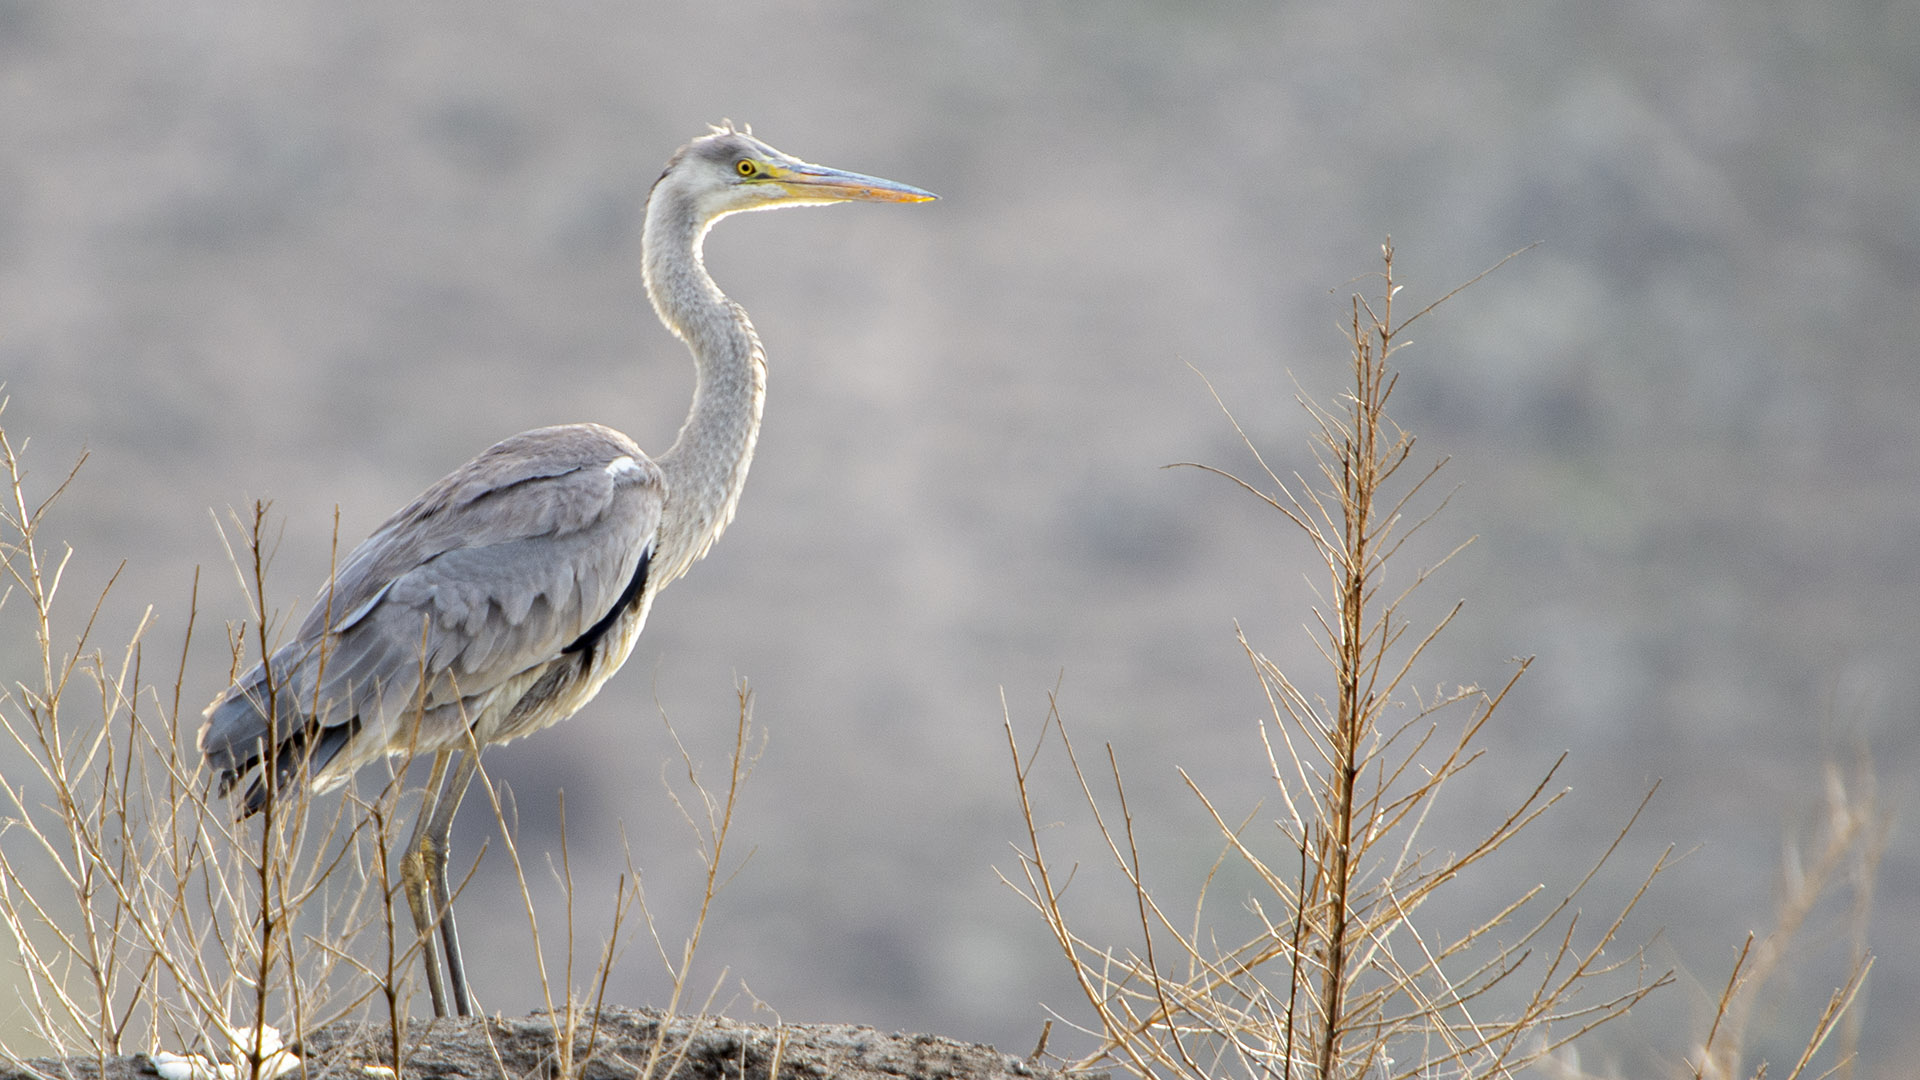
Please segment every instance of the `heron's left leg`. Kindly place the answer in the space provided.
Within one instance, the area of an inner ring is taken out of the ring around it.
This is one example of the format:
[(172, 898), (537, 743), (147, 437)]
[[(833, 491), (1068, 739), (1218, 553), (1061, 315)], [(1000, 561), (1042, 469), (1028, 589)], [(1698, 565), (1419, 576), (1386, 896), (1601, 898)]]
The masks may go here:
[[(448, 1016), (449, 988), (456, 1015), (472, 1016), (473, 1006), (461, 956), (448, 881), (449, 838), (453, 820), (477, 766), (477, 748), (464, 751), (450, 781), (446, 776), (453, 750), (437, 752), (402, 866), (403, 886), (420, 941), (421, 956), (436, 1017)], [(443, 983), (441, 965), (443, 944), (447, 979)]]
[(448, 877), (450, 834), (454, 818), (479, 764), (479, 748), (471, 746), (462, 752), (459, 764), (436, 800), (431, 817), (423, 822), (427, 832), (422, 847), (433, 906), (440, 914), (440, 932), (445, 955), (450, 995), (458, 1016), (473, 1016), (474, 1008), (459, 943)]
[(435, 1016), (447, 1016), (447, 1001), (436, 931), (441, 912), (432, 896), (433, 875), (427, 867), (432, 854), (429, 845), (429, 827), (444, 784), (452, 751), (442, 751), (436, 754), (416, 818), (414, 831), (401, 858), (401, 878), (406, 899), (418, 938), (422, 964)]

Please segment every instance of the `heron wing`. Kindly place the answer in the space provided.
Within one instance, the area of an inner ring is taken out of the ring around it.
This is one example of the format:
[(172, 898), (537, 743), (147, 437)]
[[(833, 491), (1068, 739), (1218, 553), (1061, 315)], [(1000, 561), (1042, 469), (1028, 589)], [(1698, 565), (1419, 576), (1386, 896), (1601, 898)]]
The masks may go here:
[[(665, 489), (658, 470), (626, 436), (597, 425), (573, 425), (527, 432), (502, 441), (437, 483), (384, 523), (345, 559), (291, 641), (234, 685), (208, 709), (200, 745), (229, 786), (260, 760), (270, 735), (306, 748), (316, 771), (353, 743), (349, 766), (390, 750), (403, 714), (450, 712), (458, 723), (474, 724), (499, 695), (511, 690), (626, 601), (657, 531)], [(268, 725), (266, 702), (270, 697), (281, 722)], [(420, 733), (429, 744), (439, 732)]]

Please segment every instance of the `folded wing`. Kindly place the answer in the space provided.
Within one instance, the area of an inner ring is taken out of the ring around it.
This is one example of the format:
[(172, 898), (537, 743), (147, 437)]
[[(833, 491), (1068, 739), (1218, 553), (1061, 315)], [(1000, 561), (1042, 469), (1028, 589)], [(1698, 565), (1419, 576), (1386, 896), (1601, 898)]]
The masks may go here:
[(468, 727), (501, 722), (566, 649), (603, 629), (624, 604), (638, 604), (665, 494), (659, 471), (626, 436), (598, 425), (570, 425), (527, 432), (499, 443), (434, 485), (382, 525), (347, 557), (290, 642), (244, 675), (208, 708), (199, 743), (228, 791), (271, 754), (280, 784), (256, 778), (246, 800), (251, 810), (302, 772), (326, 787), (386, 752), (430, 751), (465, 741)]

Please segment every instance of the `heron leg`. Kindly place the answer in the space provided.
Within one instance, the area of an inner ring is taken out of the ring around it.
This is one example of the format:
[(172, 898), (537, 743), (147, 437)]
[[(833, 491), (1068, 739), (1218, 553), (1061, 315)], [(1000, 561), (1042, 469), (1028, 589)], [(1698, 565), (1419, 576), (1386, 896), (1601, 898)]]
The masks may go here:
[(445, 987), (435, 933), (436, 911), (430, 896), (430, 876), (426, 866), (427, 826), (445, 778), (450, 752), (443, 751), (436, 755), (416, 820), (414, 832), (401, 858), (401, 879), (408, 907), (416, 929), (427, 985), (436, 1017), (447, 1016)]
[(433, 850), (427, 862), (434, 906), (441, 913), (440, 929), (448, 977), (448, 988), (458, 1016), (472, 1016), (475, 1012), (459, 943), (448, 877), (451, 826), (463, 797), (477, 769), (479, 761), (477, 747), (464, 751), (452, 777), (439, 796), (426, 842)]
[[(447, 773), (454, 750), (443, 750), (436, 755), (411, 840), (402, 859), (402, 883), (419, 939), (423, 966), (436, 1017), (447, 1017), (449, 1000), (459, 1016), (472, 1016), (473, 1007), (460, 951), (448, 880), (448, 855), (452, 822), (477, 766), (477, 754), (471, 750), (461, 751), (461, 760), (449, 782)], [(446, 979), (442, 973), (442, 949), (444, 948)]]

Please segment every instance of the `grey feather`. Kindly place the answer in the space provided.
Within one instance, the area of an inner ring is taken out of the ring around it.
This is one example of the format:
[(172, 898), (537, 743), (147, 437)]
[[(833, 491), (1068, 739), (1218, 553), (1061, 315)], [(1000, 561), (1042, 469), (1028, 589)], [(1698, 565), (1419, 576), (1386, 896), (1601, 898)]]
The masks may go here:
[[(345, 559), (331, 586), (322, 590), (294, 638), (249, 672), (208, 709), (201, 746), (228, 788), (271, 752), (286, 758), (280, 770), (290, 776), (306, 770), (324, 787), (391, 749), (431, 751), (463, 743), (470, 728), (482, 743), (521, 735), (563, 715), (514, 717), (521, 730), (506, 730), (520, 697), (556, 664), (581, 666), (561, 650), (612, 613), (656, 537), (665, 494), (663, 475), (626, 436), (597, 424), (536, 429), (501, 442), (449, 475), (389, 519)], [(644, 616), (645, 596), (628, 598), (635, 622)], [(568, 679), (560, 672), (548, 684), (549, 693)], [(268, 724), (269, 695), (279, 722)]]

